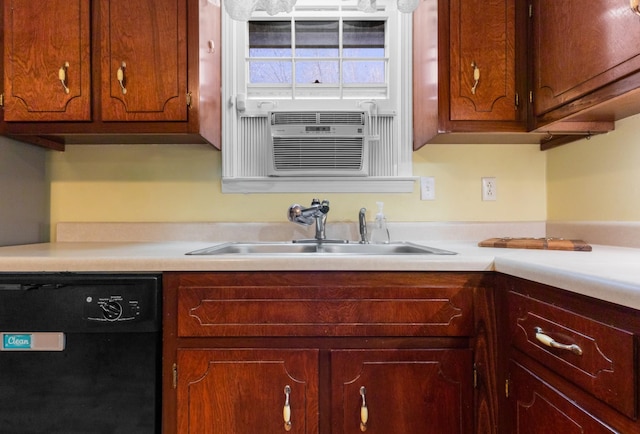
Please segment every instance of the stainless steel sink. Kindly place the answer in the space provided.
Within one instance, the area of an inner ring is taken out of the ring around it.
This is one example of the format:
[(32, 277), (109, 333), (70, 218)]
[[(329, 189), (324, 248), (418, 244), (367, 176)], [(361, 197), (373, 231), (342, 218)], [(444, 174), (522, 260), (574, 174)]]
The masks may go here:
[(308, 254), (331, 255), (453, 255), (457, 253), (449, 251), (407, 242), (396, 242), (385, 244), (336, 243), (312, 243), (278, 242), (253, 243), (243, 242), (230, 242), (190, 252), (186, 255), (301, 255)]

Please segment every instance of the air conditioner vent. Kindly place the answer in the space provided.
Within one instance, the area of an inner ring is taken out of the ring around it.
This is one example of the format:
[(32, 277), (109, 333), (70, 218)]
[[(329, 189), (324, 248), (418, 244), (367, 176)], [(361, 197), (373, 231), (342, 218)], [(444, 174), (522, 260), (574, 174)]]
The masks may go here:
[(360, 112), (318, 112), (318, 124), (335, 124), (358, 125), (364, 125), (365, 117), (364, 113)]
[(361, 138), (307, 138), (303, 141), (297, 138), (274, 137), (274, 149), (273, 153), (274, 165), (278, 171), (303, 170), (313, 170), (318, 171), (323, 170), (332, 171), (336, 170), (361, 172), (363, 163), (362, 158), (364, 142)]
[(274, 125), (297, 124), (313, 124), (317, 123), (317, 112), (271, 112), (271, 124)]
[(365, 133), (365, 112), (272, 112), (270, 116), (271, 120), (270, 175), (276, 176), (368, 176), (368, 143)]
[(327, 112), (271, 112), (271, 125), (301, 124), (333, 124), (356, 125), (364, 125), (365, 121), (365, 116), (364, 112), (350, 112), (331, 111)]

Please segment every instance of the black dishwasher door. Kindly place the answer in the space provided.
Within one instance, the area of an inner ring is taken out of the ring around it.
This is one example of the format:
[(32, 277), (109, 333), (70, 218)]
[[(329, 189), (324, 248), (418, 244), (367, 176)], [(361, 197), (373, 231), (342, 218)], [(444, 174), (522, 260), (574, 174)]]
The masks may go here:
[(8, 434), (160, 434), (161, 295), (160, 291), (161, 279), (159, 275), (27, 274), (0, 275), (0, 433)]

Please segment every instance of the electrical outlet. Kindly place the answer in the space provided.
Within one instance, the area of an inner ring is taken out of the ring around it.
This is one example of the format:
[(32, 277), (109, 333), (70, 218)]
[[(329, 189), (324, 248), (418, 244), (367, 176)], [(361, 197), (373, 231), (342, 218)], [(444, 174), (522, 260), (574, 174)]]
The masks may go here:
[(420, 180), (421, 196), (421, 200), (435, 200), (435, 177), (421, 177)]
[(497, 183), (495, 177), (482, 177), (482, 201), (493, 201), (497, 200)]

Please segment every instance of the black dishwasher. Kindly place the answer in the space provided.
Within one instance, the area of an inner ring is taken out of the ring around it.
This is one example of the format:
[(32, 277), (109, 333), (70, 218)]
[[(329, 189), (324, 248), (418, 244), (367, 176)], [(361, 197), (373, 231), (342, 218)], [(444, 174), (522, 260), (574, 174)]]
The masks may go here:
[(4, 434), (160, 434), (161, 384), (161, 276), (156, 274), (126, 274), (56, 273), (14, 274), (0, 273), (0, 432)]

